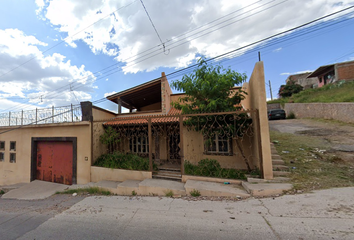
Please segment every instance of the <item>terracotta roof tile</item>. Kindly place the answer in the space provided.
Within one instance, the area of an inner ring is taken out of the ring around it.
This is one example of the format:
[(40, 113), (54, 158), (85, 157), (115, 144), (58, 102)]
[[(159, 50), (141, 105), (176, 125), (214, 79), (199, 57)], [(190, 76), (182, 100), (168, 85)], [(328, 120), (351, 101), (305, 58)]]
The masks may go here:
[(178, 118), (182, 111), (174, 108), (171, 108), (167, 115), (153, 115), (133, 116), (127, 117), (129, 116), (123, 117), (117, 117), (104, 123), (103, 125), (107, 126), (112, 125), (129, 125), (144, 124), (148, 124), (148, 118), (152, 116), (152, 123), (165, 123), (178, 122), (179, 120)]

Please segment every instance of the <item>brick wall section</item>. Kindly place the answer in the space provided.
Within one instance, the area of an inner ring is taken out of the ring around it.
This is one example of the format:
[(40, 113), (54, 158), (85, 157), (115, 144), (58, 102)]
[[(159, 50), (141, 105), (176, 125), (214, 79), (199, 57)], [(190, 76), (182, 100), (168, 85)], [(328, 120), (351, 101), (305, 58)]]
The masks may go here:
[(350, 123), (354, 123), (354, 103), (285, 103), (284, 109), (287, 115), (291, 112), (295, 113), (296, 118), (315, 118), (332, 119), (344, 122)]
[(336, 67), (337, 75), (337, 79), (338, 81), (343, 80), (354, 80), (354, 63), (353, 61), (351, 62), (338, 64)]

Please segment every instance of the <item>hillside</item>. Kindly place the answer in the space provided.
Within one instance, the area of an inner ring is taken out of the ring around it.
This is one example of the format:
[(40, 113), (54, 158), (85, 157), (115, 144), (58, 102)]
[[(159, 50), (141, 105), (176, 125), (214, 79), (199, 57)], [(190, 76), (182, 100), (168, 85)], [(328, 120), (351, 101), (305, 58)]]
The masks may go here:
[(309, 89), (299, 92), (301, 93), (295, 94), (289, 98), (276, 99), (272, 101), (268, 101), (267, 103), (287, 103), (291, 102), (298, 103), (306, 103), (321, 102), (325, 103), (334, 102), (354, 102), (354, 82), (346, 82), (342, 81), (334, 84), (329, 84), (322, 87), (321, 88)]

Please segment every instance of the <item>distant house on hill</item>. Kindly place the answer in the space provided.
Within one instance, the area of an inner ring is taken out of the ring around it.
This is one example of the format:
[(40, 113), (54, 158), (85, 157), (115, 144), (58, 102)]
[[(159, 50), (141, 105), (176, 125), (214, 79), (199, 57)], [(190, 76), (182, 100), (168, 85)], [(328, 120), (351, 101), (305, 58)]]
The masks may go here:
[(317, 78), (318, 83), (318, 87), (321, 87), (327, 84), (332, 83), (339, 81), (349, 81), (354, 80), (354, 61), (347, 61), (349, 62), (345, 62), (327, 65), (322, 66), (315, 70), (314, 72), (307, 76), (308, 79), (313, 78)]
[(304, 73), (303, 73), (291, 75), (286, 79), (286, 83), (291, 82), (289, 81), (294, 81), (295, 83), (300, 85), (305, 89), (311, 88), (315, 85), (317, 85), (318, 80), (316, 77), (310, 78), (308, 78), (308, 75), (312, 73), (310, 72), (306, 72)]

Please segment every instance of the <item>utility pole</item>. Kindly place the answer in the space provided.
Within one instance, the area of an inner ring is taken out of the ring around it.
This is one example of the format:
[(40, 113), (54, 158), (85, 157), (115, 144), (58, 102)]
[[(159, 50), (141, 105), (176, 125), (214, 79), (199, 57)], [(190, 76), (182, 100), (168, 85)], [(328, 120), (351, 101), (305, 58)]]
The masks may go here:
[(269, 79), (269, 84), (270, 92), (271, 100), (273, 100), (272, 91), (271, 85), (271, 81)]

